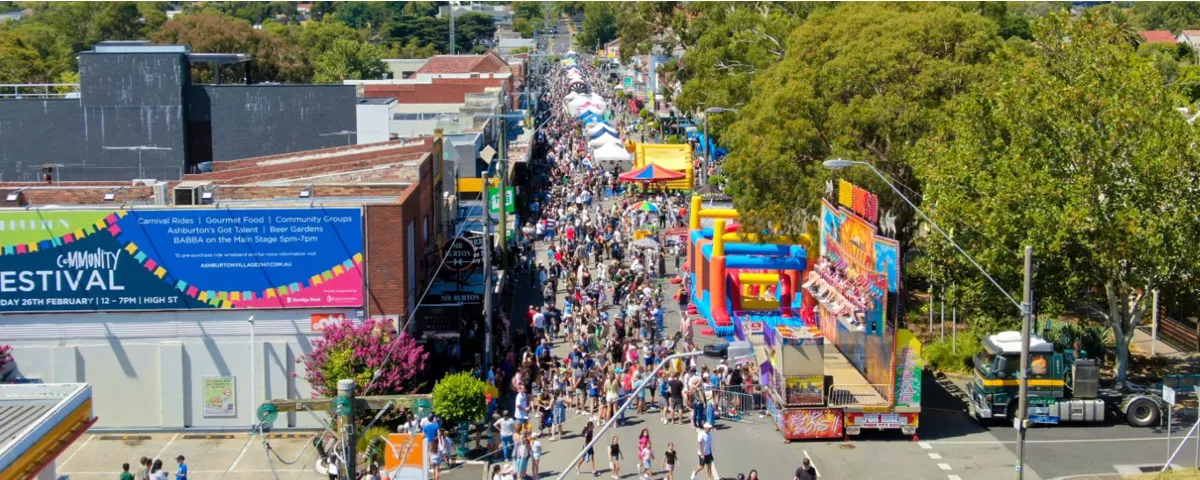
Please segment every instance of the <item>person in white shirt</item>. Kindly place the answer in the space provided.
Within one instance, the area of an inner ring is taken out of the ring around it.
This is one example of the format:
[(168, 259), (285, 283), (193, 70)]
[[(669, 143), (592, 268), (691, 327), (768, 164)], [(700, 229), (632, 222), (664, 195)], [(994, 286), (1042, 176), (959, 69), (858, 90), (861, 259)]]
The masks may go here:
[(529, 410), (528, 395), (525, 390), (524, 385), (519, 385), (515, 405), (516, 410), (515, 417), (517, 423), (523, 425), (527, 424), (529, 419)]
[(532, 469), (531, 474), (532, 478), (537, 479), (539, 478), (540, 457), (541, 457), (543, 448), (539, 438), (540, 434), (536, 431), (531, 434), (532, 443), (531, 441), (531, 461)]
[(713, 462), (712, 437), (711, 432), (713, 427), (711, 423), (704, 423), (702, 431), (700, 429), (697, 437), (698, 449), (699, 465), (695, 471), (690, 476), (691, 480), (695, 480), (697, 474), (702, 470), (706, 471), (709, 480), (713, 480), (713, 473), (712, 466)]

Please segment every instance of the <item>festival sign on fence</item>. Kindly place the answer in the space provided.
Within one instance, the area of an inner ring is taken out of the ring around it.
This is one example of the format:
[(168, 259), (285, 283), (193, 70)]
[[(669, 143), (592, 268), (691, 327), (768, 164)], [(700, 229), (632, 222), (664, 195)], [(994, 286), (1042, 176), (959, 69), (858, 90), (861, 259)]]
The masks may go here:
[(0, 212), (0, 313), (35, 312), (204, 309), (254, 309), (362, 307), (364, 295), (362, 267), (364, 243), (361, 208), (216, 209), (78, 210), (28, 210)]

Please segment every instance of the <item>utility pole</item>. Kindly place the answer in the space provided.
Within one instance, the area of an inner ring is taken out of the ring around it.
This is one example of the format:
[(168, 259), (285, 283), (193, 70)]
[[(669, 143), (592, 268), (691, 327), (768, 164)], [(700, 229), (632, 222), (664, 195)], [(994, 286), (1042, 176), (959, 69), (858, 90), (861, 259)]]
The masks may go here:
[(498, 185), (499, 209), (499, 230), (498, 234), (500, 241), (501, 267), (507, 272), (508, 268), (507, 210), (506, 177), (507, 150), (506, 141), (507, 134), (506, 125), (506, 120), (503, 116), (498, 116), (500, 130), (499, 143), (499, 156), (497, 168), (497, 173), (499, 177)]
[(351, 379), (340, 379), (337, 385), (338, 397), (335, 401), (335, 411), (338, 416), (342, 433), (343, 456), (344, 468), (340, 470), (345, 473), (344, 479), (353, 480), (357, 478), (356, 472), (357, 454), (356, 450), (357, 436), (355, 430), (354, 407), (356, 382)]
[(1028, 413), (1028, 381), (1031, 334), (1030, 330), (1032, 321), (1032, 276), (1033, 254), (1032, 246), (1026, 246), (1024, 254), (1024, 277), (1023, 300), (1021, 304), (1022, 320), (1022, 338), (1019, 377), (1019, 403), (1018, 412), (1014, 415), (1015, 427), (1018, 433), (1018, 439), (1016, 449), (1017, 463), (1015, 475), (1017, 480), (1023, 480), (1024, 455)]
[(490, 222), (491, 218), (487, 203), (488, 199), (486, 193), (490, 184), (486, 170), (483, 174), (484, 207), (481, 212), (484, 229), (483, 262), (485, 291), (483, 300), (485, 313), (485, 334), (484, 338), (485, 344), (484, 357), (482, 361), (484, 377), (490, 369), (490, 364), (493, 353), (493, 316), (492, 299), (493, 289), (492, 285), (493, 267), (491, 260), (491, 250), (492, 246)]

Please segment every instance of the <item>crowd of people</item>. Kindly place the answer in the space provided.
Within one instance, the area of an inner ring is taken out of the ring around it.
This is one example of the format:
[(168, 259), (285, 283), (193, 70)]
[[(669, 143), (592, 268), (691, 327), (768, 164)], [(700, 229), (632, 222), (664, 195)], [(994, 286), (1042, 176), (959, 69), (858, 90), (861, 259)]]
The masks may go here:
[[(519, 261), (543, 295), (544, 303), (530, 306), (526, 313), (527, 337), (513, 343), (526, 346), (507, 360), (515, 364), (511, 376), (490, 373), (485, 377), (499, 388), (514, 391), (513, 409), (496, 412), (490, 426), (499, 443), (498, 454), (507, 464), (494, 466), (493, 480), (538, 478), (543, 441), (560, 442), (569, 416), (587, 418), (579, 434), (587, 451), (576, 466), (598, 477), (596, 450), (607, 451), (610, 476), (619, 479), (626, 456), (616, 435), (604, 450), (601, 441), (592, 446), (598, 427), (616, 417), (616, 425), (623, 425), (626, 415), (656, 414), (663, 424), (689, 425), (697, 431), (698, 467), (692, 475), (705, 471), (712, 480), (712, 430), (720, 415), (716, 392), (730, 386), (754, 386), (756, 378), (748, 368), (731, 366), (724, 361), (714, 369), (698, 365), (695, 358), (673, 358), (653, 375), (656, 366), (676, 352), (696, 350), (686, 307), (686, 290), (676, 297), (682, 317), (678, 331), (667, 331), (664, 320), (669, 306), (664, 297), (668, 256), (674, 256), (676, 269), (683, 252), (679, 234), (666, 234), (685, 225), (687, 198), (679, 193), (641, 185), (626, 185), (618, 181), (619, 165), (602, 165), (590, 158), (584, 127), (563, 107), (555, 105), (537, 135), (547, 145), (544, 156), (534, 159), (534, 168), (541, 173), (529, 187), (530, 209), (517, 245)], [(666, 478), (673, 479), (679, 458), (673, 445), (655, 446), (648, 430), (643, 429), (635, 451), (628, 453), (641, 476), (651, 478), (657, 465), (666, 470)], [(564, 75), (552, 75), (543, 102), (564, 98), (571, 90)], [(614, 103), (608, 107), (618, 131), (626, 131), (628, 106)], [(628, 412), (618, 410), (636, 392)], [(639, 208), (642, 200), (654, 206)], [(654, 232), (648, 238), (637, 232)]]

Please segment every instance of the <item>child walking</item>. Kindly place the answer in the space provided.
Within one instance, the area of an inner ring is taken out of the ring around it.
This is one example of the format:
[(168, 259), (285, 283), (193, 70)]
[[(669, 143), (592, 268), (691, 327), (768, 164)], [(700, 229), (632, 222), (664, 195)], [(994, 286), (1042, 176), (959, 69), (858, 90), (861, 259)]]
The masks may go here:
[(664, 465), (666, 469), (666, 473), (665, 480), (674, 480), (673, 475), (675, 468), (677, 458), (677, 454), (673, 443), (668, 443), (666, 451), (664, 453)]
[(655, 457), (652, 450), (652, 445), (650, 442), (646, 442), (642, 448), (639, 455), (640, 457), (640, 472), (643, 480), (649, 480), (652, 478), (653, 470), (653, 461)]
[(619, 437), (614, 434), (610, 447), (610, 467), (613, 480), (619, 480), (621, 475), (620, 470), (620, 462), (622, 458), (619, 442)]

